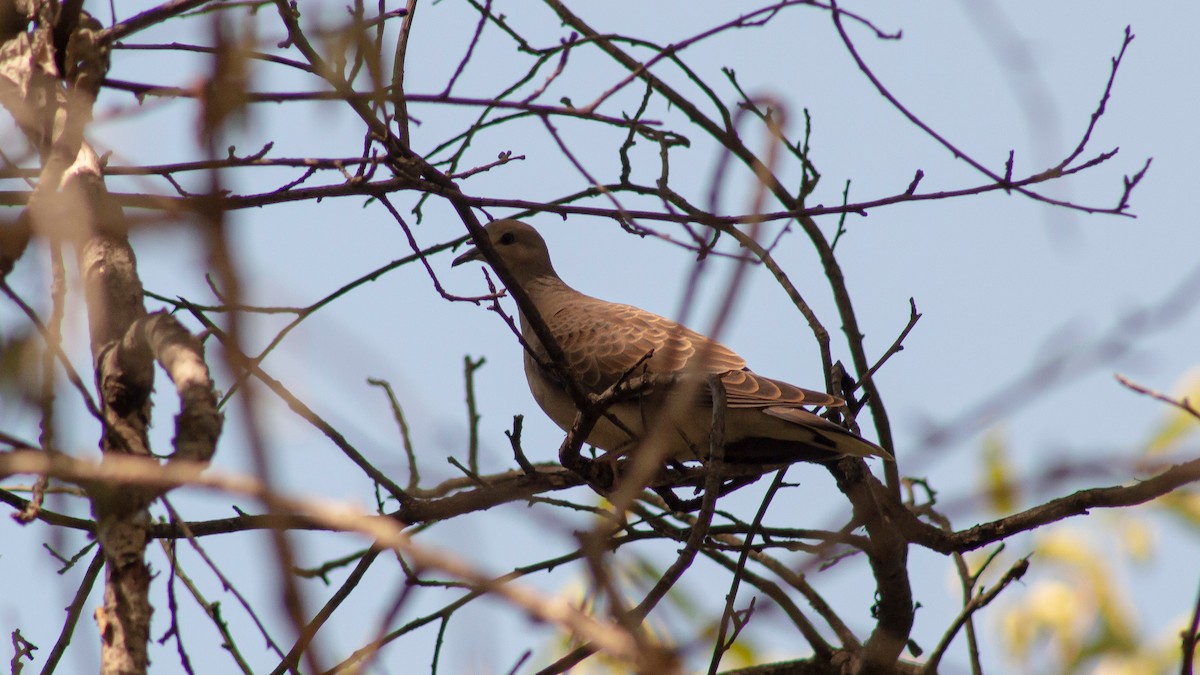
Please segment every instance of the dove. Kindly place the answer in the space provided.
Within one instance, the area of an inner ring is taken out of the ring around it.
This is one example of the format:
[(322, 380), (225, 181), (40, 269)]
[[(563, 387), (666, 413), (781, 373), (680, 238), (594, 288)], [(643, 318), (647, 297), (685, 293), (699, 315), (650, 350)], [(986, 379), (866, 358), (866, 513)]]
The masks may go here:
[[(556, 272), (543, 237), (531, 225), (508, 219), (492, 221), (484, 228), (492, 247), (526, 293), (565, 356), (565, 369), (586, 392), (599, 395), (618, 383), (643, 375), (666, 376), (676, 382), (675, 391), (687, 391), (688, 401), (673, 402), (669, 393), (651, 392), (614, 403), (596, 424), (585, 442), (609, 453), (636, 452), (639, 443), (657, 425), (668, 425), (655, 439), (667, 445), (661, 457), (675, 461), (704, 460), (708, 454), (713, 415), (710, 390), (703, 378), (718, 376), (725, 389), (724, 432), (724, 461), (731, 463), (788, 464), (798, 461), (829, 462), (847, 456), (892, 458), (883, 448), (810, 411), (807, 407), (835, 408), (846, 404), (840, 397), (799, 387), (754, 373), (735, 351), (675, 321), (630, 305), (610, 302), (581, 293), (565, 283)], [(524, 371), (534, 400), (558, 427), (569, 431), (578, 411), (567, 388), (549, 365), (550, 357), (522, 311), (519, 320), (525, 344)], [(452, 266), (485, 259), (474, 246), (453, 260)], [(691, 377), (692, 387), (682, 385)]]

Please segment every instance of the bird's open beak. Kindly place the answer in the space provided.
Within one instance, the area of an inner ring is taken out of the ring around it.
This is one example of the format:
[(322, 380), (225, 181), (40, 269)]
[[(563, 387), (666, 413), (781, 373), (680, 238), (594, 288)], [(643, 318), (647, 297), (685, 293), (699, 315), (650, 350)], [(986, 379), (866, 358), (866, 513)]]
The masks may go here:
[(462, 254), (455, 258), (452, 262), (452, 267), (457, 266), (470, 261), (483, 260), (483, 257), (478, 248), (474, 247), (471, 247)]

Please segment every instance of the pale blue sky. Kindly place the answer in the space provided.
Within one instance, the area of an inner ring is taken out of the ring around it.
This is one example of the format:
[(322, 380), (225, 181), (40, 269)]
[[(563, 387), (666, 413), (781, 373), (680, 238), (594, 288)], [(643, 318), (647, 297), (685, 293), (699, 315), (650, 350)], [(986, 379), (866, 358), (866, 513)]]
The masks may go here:
[[(1051, 164), (1075, 144), (1097, 102), (1127, 24), (1136, 35), (1087, 155), (1120, 146), (1116, 159), (1049, 192), (1080, 203), (1109, 205), (1120, 195), (1121, 178), (1154, 157), (1150, 173), (1132, 197), (1131, 218), (1070, 213), (1002, 194), (884, 208), (851, 218), (838, 252), (873, 359), (891, 342), (907, 320), (909, 296), (925, 315), (899, 355), (878, 376), (902, 458), (917, 453), (928, 430), (955, 421), (1049, 354), (1076, 350), (1111, 333), (1124, 314), (1157, 303), (1197, 269), (1200, 241), (1190, 193), (1199, 178), (1197, 4), (1021, 1), (984, 5), (964, 2), (852, 3), (882, 28), (905, 33), (901, 41), (880, 42), (852, 28), (863, 57), (903, 103), (972, 156), (998, 171), (1013, 148), (1017, 175)], [(519, 347), (494, 313), (438, 298), (422, 268), (409, 265), (355, 291), (299, 327), (265, 365), (384, 469), (403, 477), (405, 464), (385, 400), (366, 377), (390, 379), (406, 409), (427, 478), (455, 475), (445, 458), (465, 454), (462, 355), (488, 358), (476, 379), (485, 470), (511, 465), (504, 435), (513, 414), (525, 414), (525, 447), (532, 460), (552, 461), (562, 433), (536, 409), (521, 375)], [(795, 138), (805, 106), (813, 119), (812, 154), (824, 177), (816, 202), (836, 203), (848, 178), (853, 200), (902, 192), (917, 168), (925, 172), (922, 190), (962, 188), (983, 180), (888, 107), (853, 66), (824, 12), (800, 8), (786, 13), (769, 28), (727, 35), (682, 53), (729, 104), (735, 99), (718, 68), (733, 67), (746, 90), (784, 101)], [(901, 471), (928, 477), (950, 503), (972, 496), (979, 482), (982, 430), (1001, 430), (1021, 471), (1035, 473), (1056, 462), (1114, 458), (1113, 475), (1055, 486), (1048, 495), (1120, 480), (1165, 409), (1116, 385), (1113, 371), (1166, 390), (1199, 363), (1200, 314), (1191, 303), (1170, 325), (1138, 340), (1134, 352), (1054, 388), (1019, 393), (1030, 401)], [(233, 213), (239, 260), (251, 303), (305, 305), (369, 269), (409, 254), (403, 235), (380, 206), (344, 198)], [(629, 237), (608, 220), (532, 218), (546, 237), (562, 277), (584, 292), (675, 316), (693, 260), (679, 248)], [(820, 360), (807, 326), (765, 271), (755, 268), (722, 340), (742, 353), (756, 371), (803, 385), (820, 386)], [(424, 538), (498, 573), (572, 547), (569, 524), (558, 513), (516, 506), (435, 528)], [(2, 520), (4, 579), (29, 578), (0, 594), (0, 620), (48, 651), (81, 568), (62, 580), (45, 571), (47, 528)], [(479, 136), (466, 164), (483, 164), (507, 149), (528, 158), (463, 182), (469, 194), (535, 200), (580, 189), (586, 182), (565, 162), (539, 123)], [(291, 491), (370, 505), (370, 490), (320, 435), (266, 395), (271, 449)], [(239, 155), (273, 139), (273, 156), (353, 154), (362, 131), (347, 110), (329, 105), (255, 107)], [(1164, 550), (1153, 568), (1122, 569), (1148, 634), (1160, 636), (1195, 603), (1196, 537), (1156, 520)], [(543, 629), (490, 602), (466, 610), (449, 625), (446, 672), (505, 672)], [(172, 101), (135, 118), (96, 124), (96, 144), (118, 152), (112, 161), (158, 163), (195, 157), (190, 106)], [(446, 0), (420, 9), (407, 78), (412, 92), (440, 92), (470, 38), (475, 22), (462, 2)], [(733, 16), (727, 3), (609, 3), (576, 7), (596, 28), (676, 41)], [(173, 227), (135, 238), (147, 289), (207, 302), (198, 244), (183, 228)], [(957, 611), (949, 560), (914, 548), (910, 571), (921, 604), (913, 639), (929, 650)], [(779, 525), (833, 527), (846, 507), (823, 469), (801, 466), (789, 475), (804, 484), (771, 510)], [(367, 621), (340, 624), (322, 643), (327, 659), (339, 658), (370, 636), (379, 606), (396, 592), (393, 571), (380, 569), (341, 612)], [(798, 235), (785, 240), (776, 257), (831, 331), (839, 327), (812, 248)], [(486, 96), (513, 79), (506, 40), (490, 28), (455, 92)], [(870, 626), (865, 566), (858, 561), (814, 578), (854, 629)], [(118, 53), (111, 77), (180, 85), (195, 81), (197, 59), (155, 60)], [(578, 52), (570, 65), (595, 75), (561, 81), (546, 97), (584, 103), (619, 80), (621, 73), (599, 58)], [(710, 144), (676, 150), (671, 178), (702, 202), (717, 156)], [(425, 152), (474, 111), (414, 106), (414, 146)], [(566, 36), (548, 10), (532, 3), (496, 2), (496, 8), (545, 45)], [(233, 568), (271, 564), (261, 535), (235, 535), (227, 542), (207, 541), (211, 552)], [(385, 650), (380, 672), (411, 672), (428, 664), (432, 632)], [(615, 159), (569, 121), (555, 122), (597, 175), (615, 176)], [(464, 233), (453, 213), (433, 199), (416, 234), (426, 246)], [(449, 255), (431, 261), (448, 291), (469, 296), (487, 291), (475, 265), (449, 270)], [(724, 597), (724, 580), (699, 563), (681, 587), (716, 607)], [(214, 465), (229, 471), (246, 469), (248, 460), (234, 412)], [(309, 564), (362, 545), (349, 538), (303, 537), (301, 549)], [(715, 264), (691, 325), (705, 331), (729, 267)], [(37, 299), (45, 256), (35, 249), (23, 261), (13, 283)], [(197, 620), (189, 644), (215, 673), (233, 667), (223, 654), (197, 648), (212, 641), (209, 627)], [(181, 495), (175, 499), (194, 518), (230, 515), (222, 499)], [(263, 68), (255, 75), (258, 89), (312, 88), (312, 83)], [(804, 653), (792, 634), (766, 631), (755, 638), (783, 657)], [(738, 174), (725, 186), (725, 208), (744, 211), (752, 183)], [(95, 448), (95, 429), (81, 416), (64, 435), (81, 451)], [(83, 670), (96, 636), (85, 618), (73, 643)], [(657, 169), (653, 148), (642, 144), (635, 178), (650, 183)], [(608, 101), (600, 111), (615, 116), (635, 110), (639, 89)], [(36, 420), (0, 412), (3, 427), (36, 438)], [(171, 403), (156, 407), (157, 439), (169, 442)], [(71, 324), (78, 365), (88, 363), (78, 315)], [(233, 177), (229, 186), (242, 193), (265, 188), (256, 177)], [(984, 659), (1000, 671), (1012, 667), (987, 639)], [(975, 508), (951, 513), (960, 528), (988, 516)], [(529, 581), (552, 591), (571, 581), (568, 573)], [(233, 602), (210, 587), (233, 623), (246, 627)], [(730, 509), (753, 510), (755, 490), (728, 499)], [(947, 673), (966, 664), (960, 638), (946, 664)], [(175, 666), (172, 646), (154, 653), (163, 673)], [(273, 609), (272, 585), (244, 589)], [(313, 583), (307, 601), (314, 611), (330, 591)], [(329, 20), (344, 17), (337, 3), (320, 4)], [(12, 307), (0, 306), (0, 330), (9, 331)], [(128, 106), (133, 99), (116, 93), (100, 104)], [(1103, 534), (1096, 516), (1073, 524)], [(162, 30), (137, 37), (147, 42), (175, 37)], [(1031, 542), (1018, 536), (1008, 550), (1019, 555)], [(439, 599), (428, 592), (417, 603), (428, 612)], [(242, 644), (253, 653), (261, 643), (248, 632)], [(849, 359), (835, 335), (835, 358)], [(412, 194), (395, 199), (406, 212)]]

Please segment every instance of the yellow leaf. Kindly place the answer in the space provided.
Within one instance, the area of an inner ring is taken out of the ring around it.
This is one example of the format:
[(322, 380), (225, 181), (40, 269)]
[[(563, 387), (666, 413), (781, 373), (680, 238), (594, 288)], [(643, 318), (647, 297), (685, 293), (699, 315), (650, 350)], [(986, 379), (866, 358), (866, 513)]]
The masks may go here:
[(1001, 634), (1009, 653), (1021, 659), (1029, 657), (1035, 643), (1042, 639), (1049, 639), (1054, 645), (1057, 652), (1068, 658), (1078, 653), (1082, 639), (1090, 625), (1094, 609), (1091, 599), (1073, 586), (1057, 579), (1044, 579), (1034, 583), (1016, 606), (1007, 610), (1001, 617)]
[(1100, 658), (1093, 671), (1093, 675), (1143, 675), (1149, 673), (1162, 672), (1159, 663), (1149, 655), (1141, 654), (1118, 654), (1110, 653), (1104, 655)]
[(1135, 517), (1126, 517), (1120, 519), (1118, 523), (1120, 538), (1125, 548), (1134, 562), (1141, 563), (1147, 562), (1153, 554), (1154, 540), (1154, 531), (1144, 519)]
[(993, 430), (988, 433), (983, 440), (984, 476), (984, 492), (990, 505), (995, 512), (1004, 514), (1013, 512), (1018, 508), (1019, 492), (1013, 477), (1012, 467), (1008, 457), (1007, 445), (1001, 431)]
[(1200, 528), (1200, 492), (1192, 490), (1176, 490), (1155, 500), (1154, 504), (1164, 508), (1173, 515), (1181, 519), (1187, 524), (1195, 528)]
[(1037, 558), (1085, 568), (1090, 567), (1094, 561), (1094, 557), (1091, 544), (1087, 537), (1075, 529), (1066, 527), (1058, 527), (1037, 537), (1036, 552)]

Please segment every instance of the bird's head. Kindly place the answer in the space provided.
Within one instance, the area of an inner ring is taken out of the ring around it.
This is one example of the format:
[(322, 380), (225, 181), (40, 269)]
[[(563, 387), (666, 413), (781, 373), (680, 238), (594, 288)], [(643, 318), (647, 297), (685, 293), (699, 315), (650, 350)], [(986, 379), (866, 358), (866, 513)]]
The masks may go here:
[[(484, 229), (491, 245), (510, 272), (523, 284), (535, 278), (545, 276), (558, 277), (552, 265), (545, 241), (535, 229), (525, 223), (515, 220), (497, 220), (486, 225)], [(472, 247), (453, 260), (452, 266), (457, 266), (470, 261), (485, 261), (483, 254), (477, 247)]]

